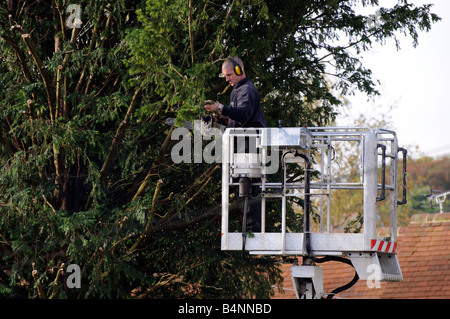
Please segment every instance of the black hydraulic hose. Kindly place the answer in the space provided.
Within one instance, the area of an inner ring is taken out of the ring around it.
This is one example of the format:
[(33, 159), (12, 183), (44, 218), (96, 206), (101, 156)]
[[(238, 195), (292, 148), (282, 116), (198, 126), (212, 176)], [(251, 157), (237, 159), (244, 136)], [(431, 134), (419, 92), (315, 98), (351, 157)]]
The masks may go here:
[(239, 180), (239, 197), (244, 197), (243, 219), (242, 226), (242, 253), (245, 260), (245, 247), (247, 235), (247, 215), (249, 208), (249, 198), (251, 195), (251, 179), (247, 177), (241, 177)]
[[(311, 260), (317, 263), (322, 263), (328, 261), (336, 261), (345, 263), (350, 265), (354, 268), (350, 260), (342, 257), (334, 256), (326, 256), (320, 259), (315, 257), (312, 252), (310, 236), (310, 183), (311, 167), (311, 163), (309, 159), (306, 155), (302, 154), (295, 154), (301, 157), (305, 160), (305, 185), (304, 190), (305, 194), (304, 201), (304, 225), (305, 243), (307, 255)], [(328, 295), (326, 299), (332, 299), (334, 295), (350, 288), (360, 279), (355, 268), (355, 274), (352, 280), (348, 283), (342, 286), (335, 289)]]
[(305, 183), (304, 190), (305, 194), (304, 199), (304, 227), (305, 241), (305, 245), (308, 257), (312, 257), (312, 252), (310, 238), (310, 177), (311, 163), (309, 159), (306, 155), (302, 154), (295, 154), (305, 160)]
[(281, 158), (281, 162), (282, 176), (282, 185), (281, 190), (284, 195), (285, 188), (286, 186), (285, 173), (286, 168), (285, 161), (285, 157), (290, 153), (294, 153), (293, 151), (289, 151), (285, 153), (284, 153)]
[(328, 295), (326, 299), (332, 299), (334, 296), (336, 294), (346, 290), (352, 287), (359, 279), (359, 277), (355, 269), (355, 274), (352, 280), (348, 283), (342, 286), (335, 289)]
[(247, 227), (247, 221), (248, 203), (249, 198), (247, 195), (244, 199), (244, 209), (243, 214), (242, 233), (242, 254), (244, 259), (246, 258), (245, 253), (245, 249), (247, 234), (246, 225)]
[(402, 177), (403, 185), (403, 196), (402, 201), (397, 201), (397, 205), (403, 205), (407, 203), (407, 194), (406, 175), (407, 157), (407, 150), (403, 148), (398, 148), (398, 152), (402, 152), (403, 154), (403, 179)]
[[(305, 185), (304, 192), (305, 190), (304, 209), (304, 223), (305, 243), (307, 255), (311, 260), (317, 263), (321, 263), (329, 261), (336, 261), (345, 263), (351, 265), (354, 269), (354, 267), (350, 260), (342, 257), (334, 256), (326, 256), (320, 259), (315, 257), (312, 252), (310, 236), (310, 174), (311, 164), (308, 157), (303, 154), (297, 155), (301, 157), (305, 160)], [(355, 268), (355, 274), (352, 280), (348, 283), (342, 286), (335, 289), (328, 295), (326, 299), (332, 299), (334, 295), (350, 288), (360, 279)]]
[[(332, 299), (336, 294), (346, 290), (352, 287), (359, 279), (359, 277), (355, 268), (355, 274), (352, 280), (348, 283), (342, 286), (335, 289), (328, 295), (326, 299)], [(354, 268), (353, 264), (352, 264), (351, 260), (342, 257), (336, 256), (325, 256), (325, 257), (318, 259), (320, 258), (313, 258), (314, 262), (317, 263), (321, 263), (329, 261), (336, 261), (345, 263), (353, 267)]]

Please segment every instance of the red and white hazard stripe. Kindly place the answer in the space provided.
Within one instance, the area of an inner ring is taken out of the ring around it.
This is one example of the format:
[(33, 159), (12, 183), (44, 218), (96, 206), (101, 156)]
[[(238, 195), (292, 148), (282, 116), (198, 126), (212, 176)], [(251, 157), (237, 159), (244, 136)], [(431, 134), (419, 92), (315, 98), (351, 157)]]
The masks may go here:
[(371, 250), (382, 252), (392, 253), (396, 253), (397, 249), (397, 244), (396, 242), (384, 241), (385, 240), (372, 239), (371, 242)]

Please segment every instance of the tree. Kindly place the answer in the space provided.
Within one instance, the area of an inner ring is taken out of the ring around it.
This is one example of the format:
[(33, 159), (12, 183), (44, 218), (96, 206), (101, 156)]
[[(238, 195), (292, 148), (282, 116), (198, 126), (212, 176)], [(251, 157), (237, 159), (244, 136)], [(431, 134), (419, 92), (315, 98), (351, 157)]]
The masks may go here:
[[(229, 88), (217, 77), (221, 63), (229, 54), (242, 56), (248, 74), (260, 90), (268, 126), (274, 126), (281, 117), (287, 126), (327, 125), (334, 118), (339, 101), (327, 84), (325, 64), (333, 64), (338, 81), (334, 89), (345, 95), (353, 88), (376, 95), (371, 73), (347, 49), (365, 50), (375, 41), (382, 42), (399, 32), (408, 32), (417, 43), (416, 28), (429, 30), (438, 17), (430, 12), (430, 5), (416, 7), (403, 1), (394, 7), (380, 9), (381, 23), (376, 27), (367, 23), (368, 17), (356, 14), (353, 7), (377, 5), (377, 1), (222, 1), (105, 0), (83, 1), (72, 5), (62, 0), (45, 1), (9, 0), (0, 7), (0, 80), (3, 89), (0, 93), (0, 154), (2, 162), (0, 173), (0, 294), (11, 297), (49, 298), (176, 297), (268, 297), (272, 286), (281, 282), (280, 270), (271, 262), (247, 263), (240, 255), (220, 251), (219, 213), (220, 209), (220, 165), (189, 163), (177, 166), (171, 161), (172, 129), (165, 125), (165, 117), (176, 117), (179, 124), (202, 113), (201, 100), (218, 98), (225, 103)], [(66, 286), (66, 266), (72, 264), (80, 265), (81, 289)], [(334, 42), (339, 36), (348, 38), (348, 46), (339, 46)]]
[[(450, 176), (449, 172), (450, 160), (449, 156), (444, 156), (436, 158), (432, 158), (427, 156), (423, 156), (416, 159), (410, 159), (408, 165), (409, 193), (410, 201), (408, 205), (405, 209), (405, 213), (409, 217), (414, 213), (425, 213), (440, 212), (440, 205), (435, 201), (430, 201), (430, 195), (436, 195), (450, 190)], [(443, 207), (444, 211), (449, 211), (450, 205), (448, 198), (443, 203)]]

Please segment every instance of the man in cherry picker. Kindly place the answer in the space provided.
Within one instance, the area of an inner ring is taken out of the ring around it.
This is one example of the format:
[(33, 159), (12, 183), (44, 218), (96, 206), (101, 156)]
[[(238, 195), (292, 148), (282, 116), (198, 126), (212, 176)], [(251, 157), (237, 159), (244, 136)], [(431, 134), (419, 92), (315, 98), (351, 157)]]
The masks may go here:
[[(222, 63), (222, 72), (221, 77), (224, 77), (229, 84), (233, 87), (230, 98), (230, 105), (224, 105), (217, 101), (206, 100), (204, 108), (208, 111), (216, 113), (219, 118), (225, 119), (229, 126), (233, 127), (256, 128), (261, 128), (266, 127), (263, 111), (260, 100), (260, 96), (258, 91), (252, 82), (246, 76), (242, 60), (238, 57), (233, 58), (229, 57)], [(257, 232), (261, 232), (261, 201), (259, 197), (250, 201), (249, 208), (247, 214), (245, 231)], [(245, 145), (235, 147), (235, 152), (249, 152), (249, 144), (252, 140), (245, 138)], [(241, 196), (250, 196), (254, 198), (258, 197), (259, 188), (256, 186), (251, 186), (251, 194), (241, 194)], [(240, 203), (240, 209), (245, 217), (245, 206), (239, 196), (239, 190), (237, 187), (234, 194)]]

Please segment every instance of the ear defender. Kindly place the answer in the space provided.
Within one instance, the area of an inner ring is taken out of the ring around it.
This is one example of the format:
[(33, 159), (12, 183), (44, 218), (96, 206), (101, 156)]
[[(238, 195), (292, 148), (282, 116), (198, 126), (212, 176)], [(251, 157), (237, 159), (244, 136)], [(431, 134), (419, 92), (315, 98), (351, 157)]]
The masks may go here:
[(243, 70), (240, 64), (235, 61), (234, 59), (230, 58), (227, 59), (232, 62), (234, 66), (234, 68), (233, 69), (235, 74), (239, 76), (243, 75)]

